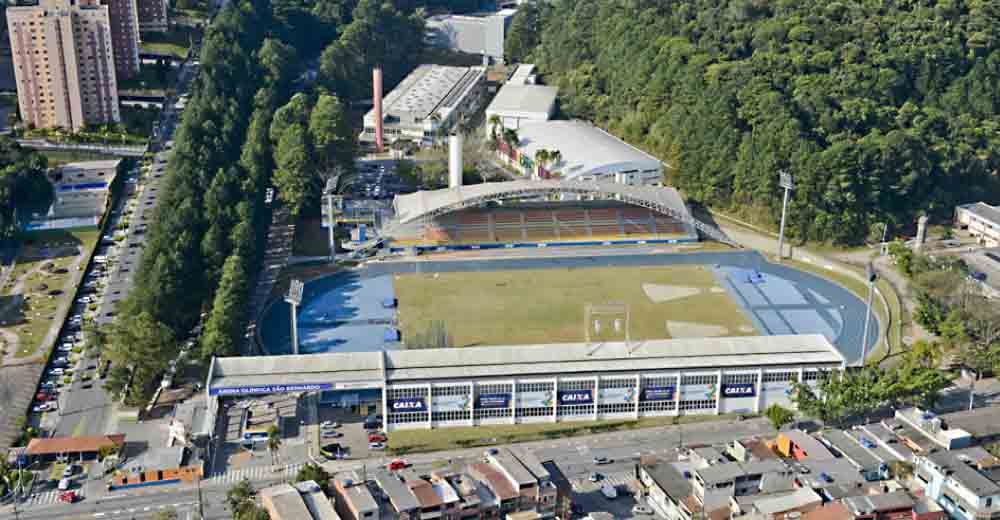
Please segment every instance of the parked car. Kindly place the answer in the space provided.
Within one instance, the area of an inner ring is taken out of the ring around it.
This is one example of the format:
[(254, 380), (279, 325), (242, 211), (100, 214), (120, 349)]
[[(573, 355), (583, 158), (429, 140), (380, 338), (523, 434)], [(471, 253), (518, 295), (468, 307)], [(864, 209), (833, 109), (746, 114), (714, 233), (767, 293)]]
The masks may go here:
[(71, 477), (75, 472), (75, 465), (71, 464), (64, 466), (64, 469), (62, 473), (62, 477), (65, 478)]
[(333, 443), (322, 446), (320, 450), (321, 455), (331, 460), (343, 458), (344, 454), (344, 450), (339, 443)]
[(58, 376), (64, 375), (65, 371), (63, 368), (60, 368), (56, 367), (58, 368), (53, 368), (49, 370), (49, 375)]
[(653, 515), (654, 511), (650, 507), (643, 505), (634, 505), (631, 511), (633, 515)]
[(372, 450), (384, 450), (385, 448), (385, 444), (381, 442), (375, 442), (369, 444), (369, 449)]
[(609, 464), (613, 462), (613, 460), (607, 457), (600, 456), (598, 457), (594, 457), (593, 462), (596, 465), (602, 465)]
[(328, 420), (324, 421), (320, 424), (321, 428), (327, 429), (328, 428), (336, 428), (340, 427), (340, 423), (336, 421)]
[(603, 477), (600, 473), (596, 472), (592, 472), (587, 479), (591, 482), (595, 483), (600, 481)]
[(46, 403), (42, 403), (34, 406), (31, 410), (35, 413), (40, 413), (48, 411), (52, 408), (51, 407), (46, 401)]
[(51, 394), (46, 392), (40, 392), (36, 394), (35, 399), (36, 401), (43, 402), (47, 401), (55, 397)]
[(368, 436), (368, 442), (372, 443), (381, 442), (387, 442), (387, 436), (382, 433), (376, 433)]
[(343, 437), (343, 433), (337, 431), (331, 430), (323, 430), (320, 435), (324, 438), (338, 438)]
[(60, 491), (67, 491), (71, 486), (71, 481), (67, 478), (62, 478), (59, 482), (57, 488)]
[(395, 471), (405, 469), (408, 465), (405, 461), (401, 459), (397, 459), (390, 462), (386, 467), (391, 471)]

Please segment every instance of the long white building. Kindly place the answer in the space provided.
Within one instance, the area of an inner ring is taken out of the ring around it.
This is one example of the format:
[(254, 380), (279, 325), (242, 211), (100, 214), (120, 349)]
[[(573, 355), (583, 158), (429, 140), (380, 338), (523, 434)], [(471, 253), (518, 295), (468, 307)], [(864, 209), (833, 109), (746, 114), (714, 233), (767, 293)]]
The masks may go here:
[(816, 383), (823, 372), (843, 369), (845, 359), (822, 335), (792, 335), (658, 340), (624, 343), (533, 345), (414, 350), (338, 353), (286, 356), (214, 358), (205, 387), (210, 410), (218, 410), (218, 401), (228, 396), (320, 392), (322, 401), (335, 406), (365, 406), (378, 411), (387, 430), (441, 427), (612, 419), (635, 419), (654, 416), (758, 412), (773, 404), (792, 406), (790, 396), (794, 382)]

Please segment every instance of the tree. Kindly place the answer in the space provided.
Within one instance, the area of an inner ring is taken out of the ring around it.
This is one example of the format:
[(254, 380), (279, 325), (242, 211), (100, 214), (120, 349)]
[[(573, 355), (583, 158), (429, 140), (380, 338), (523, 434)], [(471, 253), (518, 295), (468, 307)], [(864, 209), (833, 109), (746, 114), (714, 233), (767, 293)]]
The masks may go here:
[(794, 412), (776, 404), (772, 404), (766, 409), (764, 414), (770, 421), (772, 425), (776, 430), (780, 430), (785, 426), (793, 422), (795, 416)]
[(243, 479), (227, 491), (226, 498), (226, 504), (228, 508), (233, 514), (234, 520), (268, 520), (269, 517), (266, 511), (257, 505), (254, 498), (255, 492), (248, 479)]
[(492, 141), (498, 141), (500, 135), (497, 130), (503, 128), (501, 117), (495, 114), (489, 117), (488, 122), (490, 129), (490, 135)]
[(277, 425), (278, 424), (272, 424), (267, 431), (267, 448), (272, 458), (272, 463), (275, 463), (279, 456), (279, 450), (282, 444), (281, 432)]
[(274, 174), (273, 181), (281, 200), (288, 204), (290, 212), (297, 217), (307, 206), (318, 203), (321, 190), (319, 178), (315, 173), (308, 137), (305, 127), (299, 124), (294, 124), (283, 131), (275, 148), (275, 161), (277, 168)]
[(353, 171), (356, 152), (353, 131), (344, 106), (336, 96), (321, 94), (311, 112), (309, 122), (309, 132), (319, 165), (319, 171), (326, 176), (331, 175), (336, 168), (342, 173), (348, 173)]
[(212, 308), (205, 325), (201, 338), (201, 354), (203, 359), (208, 360), (215, 356), (231, 356), (239, 354), (239, 343), (243, 336), (248, 310), (247, 294), (250, 289), (245, 259), (237, 252), (226, 259), (218, 290), (213, 301)]
[(119, 391), (127, 389), (125, 396), (126, 402), (137, 404), (149, 387), (155, 385), (166, 368), (169, 361), (175, 357), (179, 349), (178, 343), (172, 331), (167, 326), (153, 318), (149, 313), (141, 312), (140, 314), (116, 321), (111, 328), (106, 356), (113, 364), (119, 372), (113, 377), (125, 379), (127, 373), (128, 381)]
[(526, 3), (518, 8), (516, 14), (512, 17), (510, 27), (504, 40), (504, 52), (506, 59), (514, 63), (524, 62), (539, 41), (538, 24), (538, 9), (534, 3)]
[(329, 482), (332, 477), (328, 472), (324, 470), (322, 466), (316, 464), (310, 463), (302, 467), (297, 474), (295, 478), (295, 482), (314, 481), (318, 484), (325, 494), (329, 494)]
[(153, 517), (154, 520), (178, 520), (179, 516), (175, 508), (168, 508), (156, 512)]

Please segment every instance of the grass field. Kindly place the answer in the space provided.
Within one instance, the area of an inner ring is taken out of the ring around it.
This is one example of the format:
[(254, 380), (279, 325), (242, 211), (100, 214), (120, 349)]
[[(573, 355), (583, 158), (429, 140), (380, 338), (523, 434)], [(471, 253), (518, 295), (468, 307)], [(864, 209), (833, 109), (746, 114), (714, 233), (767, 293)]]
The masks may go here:
[(38, 152), (48, 159), (48, 167), (53, 167), (72, 162), (113, 159), (113, 156), (84, 151), (64, 150), (43, 150)]
[[(442, 321), (455, 346), (576, 342), (584, 340), (585, 305), (618, 302), (629, 304), (631, 338), (635, 340), (686, 337), (755, 335), (750, 321), (704, 266), (669, 266), (632, 268), (555, 269), (400, 275), (393, 280), (399, 303), (399, 319), (404, 339), (426, 331), (432, 321)], [(624, 333), (614, 331), (615, 314), (603, 317), (600, 335), (591, 329), (592, 339), (621, 340)]]

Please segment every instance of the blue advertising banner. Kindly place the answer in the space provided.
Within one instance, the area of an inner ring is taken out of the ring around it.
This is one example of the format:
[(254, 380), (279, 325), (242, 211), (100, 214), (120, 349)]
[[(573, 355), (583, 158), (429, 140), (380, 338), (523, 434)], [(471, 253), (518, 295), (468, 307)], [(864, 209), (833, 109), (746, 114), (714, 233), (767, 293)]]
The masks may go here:
[(726, 398), (751, 397), (756, 396), (756, 383), (731, 383), (722, 385), (722, 396)]
[(219, 387), (210, 389), (209, 395), (218, 396), (245, 395), (284, 393), (331, 390), (333, 388), (333, 384), (296, 384), (294, 385), (269, 385), (238, 387)]
[(477, 400), (476, 407), (482, 409), (487, 409), (510, 408), (510, 394), (506, 393), (496, 393), (494, 394), (482, 394), (478, 395)]
[(672, 386), (666, 386), (664, 387), (645, 387), (642, 391), (642, 401), (669, 401), (674, 400), (674, 396), (675, 388)]
[(426, 411), (426, 403), (424, 397), (409, 397), (407, 398), (399, 398), (387, 400), (390, 411), (395, 413), (414, 412), (422, 412)]
[(584, 389), (582, 390), (562, 390), (558, 392), (559, 405), (580, 405), (593, 404), (593, 395), (591, 389)]

